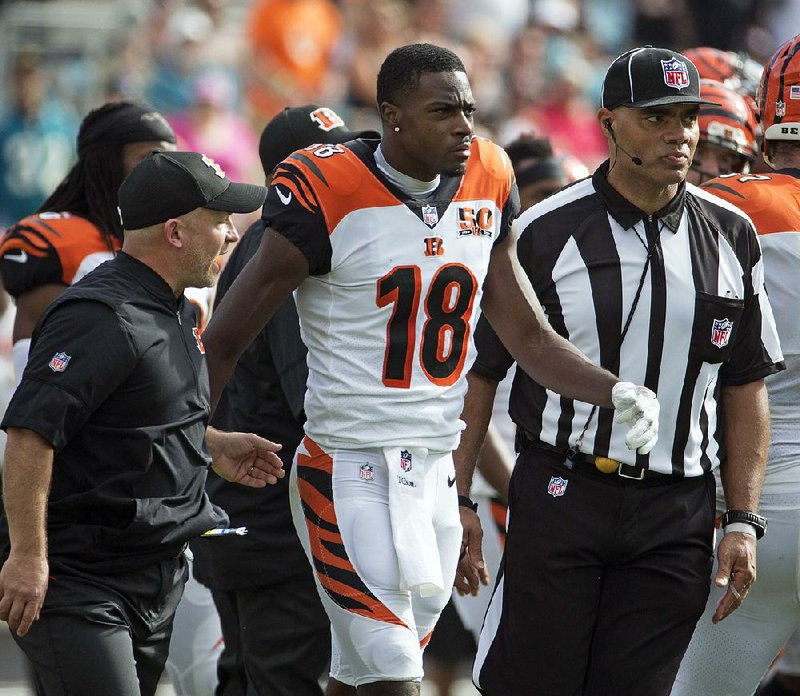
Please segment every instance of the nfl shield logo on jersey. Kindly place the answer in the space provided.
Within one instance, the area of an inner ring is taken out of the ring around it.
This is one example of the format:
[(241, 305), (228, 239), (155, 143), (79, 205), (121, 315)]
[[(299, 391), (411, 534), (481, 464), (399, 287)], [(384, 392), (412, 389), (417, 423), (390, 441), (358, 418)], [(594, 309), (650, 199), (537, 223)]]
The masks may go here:
[(783, 118), (786, 112), (785, 105), (784, 101), (778, 100), (775, 106), (775, 112), (777, 117)]
[(680, 90), (689, 86), (689, 78), (686, 64), (674, 58), (669, 60), (662, 60), (661, 62), (665, 84), (670, 87)]
[(434, 227), (439, 221), (438, 211), (436, 207), (427, 205), (421, 208), (423, 222), (430, 227)]
[(374, 467), (367, 463), (360, 465), (360, 470), (359, 475), (362, 480), (373, 480), (374, 476)]
[(410, 452), (406, 450), (402, 450), (400, 454), (400, 463), (401, 469), (405, 472), (409, 472), (412, 468), (412, 456)]
[(548, 492), (551, 496), (555, 497), (564, 496), (569, 481), (559, 476), (552, 476), (548, 486)]
[(63, 352), (56, 352), (50, 361), (49, 364), (50, 369), (55, 372), (64, 372), (67, 366), (72, 357)]
[(723, 348), (728, 344), (731, 332), (734, 323), (726, 318), (724, 319), (714, 319), (712, 329), (711, 342), (718, 348)]

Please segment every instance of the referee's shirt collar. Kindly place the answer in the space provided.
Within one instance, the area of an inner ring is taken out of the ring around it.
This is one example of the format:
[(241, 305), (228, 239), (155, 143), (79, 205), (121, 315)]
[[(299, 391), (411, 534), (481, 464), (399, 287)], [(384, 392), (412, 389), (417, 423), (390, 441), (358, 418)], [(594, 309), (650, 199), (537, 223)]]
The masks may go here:
[[(592, 179), (594, 187), (600, 196), (611, 215), (623, 229), (630, 229), (637, 223), (647, 218), (648, 214), (631, 203), (612, 187), (607, 180), (607, 176), (609, 169), (609, 162), (607, 159), (593, 174)], [(673, 233), (677, 233), (683, 213), (686, 193), (686, 185), (683, 181), (679, 186), (676, 194), (669, 203), (657, 211), (652, 215), (663, 222)]]

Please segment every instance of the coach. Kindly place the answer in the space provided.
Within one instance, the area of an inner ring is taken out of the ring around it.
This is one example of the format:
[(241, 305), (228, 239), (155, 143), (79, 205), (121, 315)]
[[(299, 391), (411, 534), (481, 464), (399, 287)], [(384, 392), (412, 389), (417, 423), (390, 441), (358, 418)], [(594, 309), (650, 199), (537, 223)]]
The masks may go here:
[(283, 476), (275, 445), (254, 435), (206, 430), (209, 411), (209, 380), (194, 307), (182, 294), (187, 287), (211, 286), (220, 271), (218, 259), (238, 237), (229, 214), (251, 212), (264, 203), (265, 188), (230, 182), (217, 164), (203, 154), (154, 153), (135, 167), (120, 188), (119, 203), (126, 238), (120, 253), (60, 295), (42, 316), (34, 332), (30, 358), (0, 427), (8, 430), (0, 526), (0, 620), (7, 620), (16, 640), (31, 661), (38, 694), (98, 696), (154, 695), (167, 655), (173, 616), (187, 574), (183, 553), (188, 540), (228, 520), (204, 495), (208, 464), (227, 479), (258, 488)]
[[(750, 221), (734, 208), (684, 182), (698, 141), (699, 80), (696, 68), (683, 55), (646, 46), (617, 57), (606, 73), (599, 124), (608, 137), (609, 159), (591, 176), (526, 211), (519, 219), (519, 257), (555, 329), (607, 369), (657, 392), (661, 407), (660, 440), (648, 455), (628, 450), (610, 411), (560, 397), (517, 370), (509, 410), (517, 426), (519, 458), (510, 484), (510, 515), (504, 565), (483, 627), (474, 676), (485, 695), (666, 695), (708, 595), (714, 521), (714, 469), (720, 467), (731, 524), (719, 549), (718, 585), (729, 587), (714, 616), (720, 621), (740, 604), (755, 576), (755, 543), (765, 524), (756, 514), (769, 436), (768, 403), (762, 378), (784, 367), (763, 280), (761, 251)], [(485, 321), (477, 330), (478, 358), (472, 371), (464, 416), (468, 425), (458, 457), (468, 464), (473, 459), (495, 388), (513, 362)], [(467, 555), (460, 565), (460, 582), (476, 582)], [(467, 528), (471, 511), (461, 509)]]

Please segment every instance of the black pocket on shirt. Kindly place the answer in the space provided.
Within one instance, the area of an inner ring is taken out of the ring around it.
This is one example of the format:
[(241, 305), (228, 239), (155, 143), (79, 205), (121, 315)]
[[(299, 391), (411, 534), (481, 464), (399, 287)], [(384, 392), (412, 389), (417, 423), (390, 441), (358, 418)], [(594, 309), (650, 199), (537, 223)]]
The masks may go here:
[(744, 308), (744, 300), (736, 298), (724, 297), (696, 291), (695, 312), (691, 342), (691, 353), (705, 362), (712, 363), (726, 362), (730, 358), (735, 336), (741, 321)]

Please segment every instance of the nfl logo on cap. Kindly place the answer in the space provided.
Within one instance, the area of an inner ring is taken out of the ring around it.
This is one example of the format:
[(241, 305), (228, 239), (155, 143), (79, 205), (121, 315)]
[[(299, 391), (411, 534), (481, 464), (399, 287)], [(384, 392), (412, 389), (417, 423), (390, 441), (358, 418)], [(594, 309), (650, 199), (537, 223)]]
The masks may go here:
[(72, 357), (63, 352), (56, 352), (50, 361), (49, 364), (50, 369), (55, 372), (64, 372), (67, 366)]
[(669, 60), (661, 60), (661, 64), (665, 83), (667, 86), (675, 88), (679, 90), (689, 86), (690, 82), (686, 64), (674, 58)]

